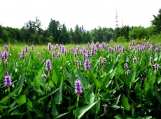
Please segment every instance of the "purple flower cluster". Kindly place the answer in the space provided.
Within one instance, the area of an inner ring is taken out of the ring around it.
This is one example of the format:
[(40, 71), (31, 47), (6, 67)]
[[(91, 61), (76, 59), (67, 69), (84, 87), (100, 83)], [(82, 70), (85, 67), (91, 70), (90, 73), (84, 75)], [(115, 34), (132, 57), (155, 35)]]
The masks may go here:
[(85, 60), (84, 62), (84, 66), (85, 70), (90, 70), (90, 64), (89, 60)]
[(21, 54), (20, 55), (20, 56), (23, 60), (25, 57), (25, 50), (22, 50)]
[(53, 50), (52, 54), (52, 58), (55, 58), (55, 52)]
[(127, 76), (128, 75), (130, 74), (130, 70), (128, 69), (126, 72)]
[(46, 78), (47, 76), (44, 72), (42, 75), (42, 78)]
[(25, 52), (28, 52), (28, 46), (25, 46)]
[(38, 53), (38, 57), (41, 57), (41, 53), (39, 51)]
[(137, 58), (133, 58), (133, 63), (136, 63), (137, 62)]
[(46, 60), (46, 71), (51, 71), (52, 67), (51, 69), (51, 61), (50, 60)]
[(12, 85), (11, 76), (8, 75), (8, 71), (5, 76), (4, 82), (4, 86), (11, 86)]
[(32, 50), (34, 50), (34, 45), (31, 46)]
[(100, 63), (104, 65), (105, 63), (106, 65), (106, 58), (100, 58)]
[(75, 83), (75, 93), (77, 94), (81, 94), (83, 92), (80, 80), (76, 80)]
[(2, 52), (2, 57), (3, 59), (7, 59), (8, 57), (8, 52), (6, 51), (5, 50), (3, 54)]
[(4, 49), (8, 52), (8, 45), (4, 45)]
[(128, 68), (128, 64), (126, 63), (124, 63), (124, 69), (127, 69)]
[(48, 43), (48, 50), (52, 50), (52, 44), (50, 43)]
[(77, 66), (80, 70), (81, 65), (81, 61), (76, 61)]
[(154, 64), (154, 69), (157, 70), (159, 69), (159, 64)]

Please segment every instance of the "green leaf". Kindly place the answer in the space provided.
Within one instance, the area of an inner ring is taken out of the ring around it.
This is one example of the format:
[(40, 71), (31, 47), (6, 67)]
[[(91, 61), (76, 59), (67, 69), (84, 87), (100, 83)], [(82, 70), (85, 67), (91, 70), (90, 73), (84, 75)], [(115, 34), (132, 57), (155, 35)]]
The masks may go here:
[(53, 99), (52, 95), (51, 98), (51, 104), (52, 112), (53, 116), (57, 116), (58, 115), (58, 111), (56, 107), (55, 102)]
[(0, 110), (8, 108), (8, 106), (4, 105), (6, 104), (0, 103)]
[(78, 78), (81, 82), (81, 84), (83, 88), (83, 89), (87, 89), (87, 88), (91, 87), (87, 80), (83, 77), (79, 70), (77, 68), (77, 73), (76, 73), (78, 77)]
[(136, 72), (134, 68), (127, 77), (125, 82), (126, 82), (127, 85), (133, 84), (135, 80), (135, 78)]
[(25, 102), (26, 104), (26, 95), (23, 95), (18, 99), (15, 101), (20, 105), (24, 104)]
[(74, 115), (76, 115), (78, 118), (79, 119), (83, 116), (85, 112), (86, 112), (90, 109), (97, 103), (98, 103), (99, 100), (91, 104), (78, 108), (78, 109), (73, 111)]
[(161, 104), (161, 98), (160, 94), (156, 91), (156, 96), (160, 104)]
[(91, 80), (96, 86), (98, 88), (102, 87), (101, 86), (101, 83), (96, 79), (94, 75), (91, 71), (90, 69), (89, 73), (90, 71), (90, 76), (89, 76)]
[(123, 117), (119, 114), (114, 117), (116, 119), (123, 119)]
[(28, 99), (27, 104), (27, 109), (28, 111), (32, 111), (33, 105), (32, 103), (28, 98), (27, 101)]
[(118, 68), (116, 68), (103, 79), (101, 88), (104, 89), (102, 88), (107, 88), (110, 84), (112, 80), (111, 80), (114, 76), (116, 72), (116, 69)]
[(67, 113), (60, 114), (53, 118), (55, 119), (59, 118), (69, 113), (70, 112), (65, 112)]
[(54, 99), (56, 104), (61, 104), (62, 102), (62, 84), (60, 84), (58, 91), (57, 91)]
[[(94, 105), (91, 110), (92, 113), (97, 114), (100, 112), (100, 102), (101, 101), (97, 102), (98, 103)], [(95, 95), (95, 101), (98, 101), (99, 100), (99, 96), (97, 95)]]
[(85, 104), (89, 104), (94, 103), (95, 96), (93, 92), (93, 88), (91, 87), (87, 92), (87, 94), (86, 92), (84, 99), (85, 97)]
[(15, 97), (19, 95), (20, 94), (22, 90), (25, 77), (24, 75), (20, 76), (22, 75), (19, 76), (19, 81), (17, 85), (17, 87), (11, 94), (11, 96), (15, 96)]
[(58, 88), (54, 90), (53, 90), (46, 94), (41, 97), (38, 101), (38, 103), (40, 103), (46, 98), (51, 95), (55, 93), (59, 88)]
[(122, 100), (122, 104), (125, 109), (125, 110), (129, 111), (130, 109), (131, 108), (129, 102), (128, 104), (128, 100), (127, 97), (123, 95)]
[(12, 115), (21, 115), (21, 111), (18, 109), (14, 110), (11, 114)]
[(44, 114), (39, 110), (35, 108), (33, 108), (33, 110), (38, 116), (43, 117), (44, 117)]

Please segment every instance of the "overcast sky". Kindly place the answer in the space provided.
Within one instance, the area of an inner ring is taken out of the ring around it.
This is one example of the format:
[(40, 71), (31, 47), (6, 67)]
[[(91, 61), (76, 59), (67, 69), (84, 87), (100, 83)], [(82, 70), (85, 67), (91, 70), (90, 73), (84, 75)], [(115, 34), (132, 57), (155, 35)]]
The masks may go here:
[(75, 28), (75, 27), (77, 23), (80, 27), (81, 26), (83, 25), (86, 30), (90, 30), (99, 27), (97, 26), (104, 27), (110, 27), (115, 28), (115, 21), (116, 11), (117, 9), (118, 16), (119, 26), (125, 25), (134, 26), (138, 26), (140, 25), (146, 27), (150, 26), (150, 21), (154, 19), (152, 15), (157, 15), (159, 10), (161, 7), (161, 0), (0, 0), (0, 24), (3, 26), (8, 26), (16, 28), (21, 28), (24, 24), (26, 22), (30, 20), (35, 21), (36, 15), (40, 21), (41, 21), (43, 29), (48, 27), (51, 18), (58, 21), (62, 24), (66, 25), (68, 29), (71, 28)]

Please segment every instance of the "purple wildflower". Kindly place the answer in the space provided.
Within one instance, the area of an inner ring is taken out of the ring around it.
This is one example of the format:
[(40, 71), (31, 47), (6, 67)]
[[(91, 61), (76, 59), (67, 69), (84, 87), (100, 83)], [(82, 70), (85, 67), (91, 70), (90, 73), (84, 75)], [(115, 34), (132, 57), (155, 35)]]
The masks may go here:
[(159, 64), (154, 64), (154, 69), (157, 70), (158, 70), (159, 66)]
[(90, 70), (90, 64), (89, 60), (85, 60), (84, 65), (85, 70)]
[(30, 46), (32, 47), (32, 50), (34, 50), (34, 45)]
[(100, 46), (99, 42), (96, 42), (96, 47), (99, 48)]
[(81, 61), (76, 61), (77, 66), (80, 70), (81, 65)]
[(56, 44), (55, 48), (58, 49), (58, 44)]
[(133, 63), (136, 63), (137, 62), (137, 58), (133, 58)]
[(47, 76), (44, 72), (42, 75), (42, 78), (46, 78)]
[(51, 61), (50, 60), (46, 60), (46, 71), (51, 71), (52, 67), (51, 69)]
[(75, 93), (77, 94), (81, 94), (83, 92), (80, 80), (76, 80), (75, 83)]
[(52, 50), (52, 46), (51, 43), (48, 43), (48, 50)]
[(8, 45), (4, 45), (4, 48), (7, 52), (8, 50)]
[(58, 57), (61, 57), (61, 53), (59, 51), (58, 53)]
[(52, 54), (52, 58), (55, 58), (55, 52), (53, 50)]
[(20, 56), (23, 60), (25, 57), (25, 50), (22, 50), (21, 54), (20, 55)]
[(124, 63), (124, 68), (127, 69), (128, 67), (128, 63)]
[(6, 50), (2, 55), (3, 60), (4, 59), (7, 59), (8, 57), (8, 52)]
[(41, 53), (39, 51), (38, 53), (38, 57), (41, 57)]
[(127, 76), (128, 75), (130, 74), (130, 70), (128, 69), (126, 72)]
[(117, 57), (117, 59), (120, 59), (120, 54), (118, 54)]
[(136, 44), (135, 39), (134, 41), (133, 39), (131, 44), (134, 46)]
[(7, 74), (6, 72), (7, 75), (5, 75), (4, 84), (4, 86), (11, 86), (12, 85), (11, 76), (8, 76), (8, 72)]
[(25, 52), (28, 52), (28, 46), (25, 46)]

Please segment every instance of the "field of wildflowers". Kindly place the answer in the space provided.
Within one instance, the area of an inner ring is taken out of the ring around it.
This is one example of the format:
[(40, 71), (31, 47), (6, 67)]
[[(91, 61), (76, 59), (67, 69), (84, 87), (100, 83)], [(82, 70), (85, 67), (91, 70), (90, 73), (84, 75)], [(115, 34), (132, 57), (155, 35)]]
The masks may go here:
[(74, 118), (93, 119), (107, 118), (110, 119), (133, 119), (137, 118), (144, 119), (158, 119), (161, 115), (161, 72), (160, 68), (161, 60), (161, 44), (157, 44), (153, 45), (148, 42), (143, 42), (140, 44), (136, 44), (134, 39), (127, 48), (121, 45), (110, 46), (106, 43), (92, 42), (84, 46), (78, 45), (76, 48), (72, 47), (67, 48), (60, 44), (53, 45), (50, 43), (40, 49), (36, 49), (34, 45), (30, 47), (26, 46), (18, 52), (16, 49), (11, 49), (6, 44), (0, 51), (0, 118), (13, 118), (18, 119), (23, 118), (34, 119), (38, 118), (55, 119), (59, 118), (74, 119)]

